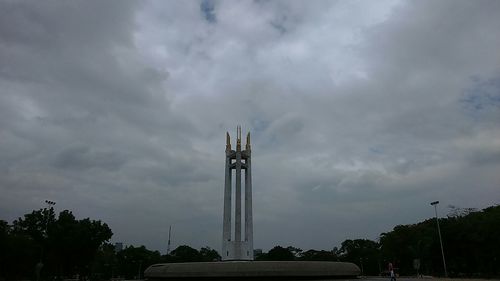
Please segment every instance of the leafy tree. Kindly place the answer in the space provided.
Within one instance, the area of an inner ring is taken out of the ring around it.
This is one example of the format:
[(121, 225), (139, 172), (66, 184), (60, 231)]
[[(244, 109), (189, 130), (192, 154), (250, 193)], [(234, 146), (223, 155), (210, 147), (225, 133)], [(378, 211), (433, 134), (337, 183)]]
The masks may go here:
[(363, 271), (364, 275), (377, 275), (379, 272), (379, 244), (374, 241), (366, 239), (359, 239), (351, 240), (349, 239), (342, 242), (341, 247), (337, 253), (342, 261), (351, 262), (357, 264)]
[[(68, 276), (78, 273), (83, 276), (88, 276), (90, 272), (90, 265), (99, 247), (112, 236), (112, 231), (104, 222), (87, 219), (77, 220), (69, 210), (61, 211), (57, 219), (53, 208), (47, 209), (45, 208), (28, 214), (14, 221), (10, 232), (9, 243), (12, 247), (6, 251), (10, 262), (26, 267), (20, 272), (33, 272), (35, 265), (39, 262), (43, 262), (42, 277), (46, 278), (51, 275)], [(32, 277), (25, 274), (23, 277)]]
[[(116, 254), (113, 246), (107, 242), (113, 234), (105, 223), (88, 219), (77, 220), (70, 211), (61, 211), (57, 217), (52, 208), (32, 212), (16, 220), (10, 225), (0, 219), (0, 280), (34, 279), (34, 268), (37, 263), (43, 261), (42, 279), (48, 279), (54, 276), (68, 276), (78, 273), (82, 276), (90, 276), (94, 279), (107, 279), (120, 276), (127, 279), (141, 277), (145, 269), (151, 264), (163, 262), (191, 262), (220, 260), (220, 255), (214, 250), (208, 247), (202, 247), (199, 251), (186, 245), (179, 246), (169, 255), (162, 257), (158, 251), (150, 251), (143, 246), (139, 247), (130, 246)], [(429, 219), (416, 224), (395, 226), (393, 230), (380, 235), (379, 243), (364, 239), (345, 240), (339, 249), (335, 248), (331, 251), (315, 250), (302, 251), (300, 248), (276, 246), (267, 253), (256, 256), (255, 260), (289, 260), (348, 261), (363, 267), (365, 275), (375, 275), (385, 268), (388, 262), (392, 262), (402, 275), (416, 274), (413, 264), (414, 259), (420, 259), (420, 273), (436, 275), (443, 274), (441, 254), (435, 219)], [(448, 270), (450, 276), (498, 277), (500, 273), (500, 206), (493, 206), (480, 211), (456, 208), (447, 218), (440, 218), (440, 223)]]
[(181, 245), (171, 252), (171, 262), (197, 262), (202, 261), (202, 257), (199, 251), (186, 245)]
[(40, 247), (35, 241), (28, 236), (23, 234), (15, 234), (8, 230), (5, 240), (6, 244), (0, 251), (1, 262), (0, 267), (0, 280), (2, 276), (7, 280), (17, 280), (34, 277), (31, 273), (34, 273), (34, 266), (40, 259)]
[(0, 274), (3, 270), (2, 265), (5, 264), (9, 236), (10, 228), (7, 222), (2, 220), (0, 220)]
[(92, 265), (92, 279), (101, 280), (108, 280), (115, 277), (119, 275), (118, 268), (118, 263), (117, 256), (115, 251), (115, 247), (109, 243), (105, 243), (99, 247)]
[(44, 209), (33, 211), (29, 214), (25, 214), (23, 218), (16, 219), (13, 223), (13, 233), (18, 234), (24, 234), (29, 236), (37, 243), (42, 246), (42, 245), (46, 244), (48, 235), (49, 228), (51, 228), (55, 222), (55, 213), (53, 208), (44, 208)]
[(276, 246), (270, 250), (265, 257), (266, 260), (275, 261), (291, 261), (295, 259), (294, 255), (290, 249), (288, 248), (284, 248), (280, 246)]
[(295, 258), (301, 257), (300, 256), (303, 251), (302, 249), (291, 246), (288, 246), (287, 249), (289, 251), (293, 254)]
[(463, 208), (452, 205), (449, 205), (448, 208), (450, 209), (448, 215), (447, 213), (447, 217), (451, 218), (452, 217), (463, 217), (471, 213), (473, 213), (479, 211), (475, 208)]
[[(500, 212), (500, 206), (493, 206), (477, 212), (473, 209), (453, 208), (453, 212), (446, 218), (439, 218), (448, 272), (450, 276), (491, 277), (499, 276), (500, 262)], [(416, 224), (397, 226), (390, 232), (381, 234), (380, 240), (383, 262), (392, 261), (399, 268), (401, 273), (407, 275), (416, 273), (413, 264), (413, 259), (419, 259), (421, 264), (420, 273), (436, 275), (443, 275), (442, 257), (435, 219), (429, 219)]]
[(311, 249), (305, 252), (302, 252), (299, 259), (301, 260), (310, 261), (338, 261), (339, 257), (337, 256), (336, 251), (328, 251), (322, 250), (318, 251), (318, 250)]
[(129, 246), (124, 249), (116, 254), (117, 262), (118, 266), (117, 267), (118, 275), (127, 279), (142, 277), (146, 268), (153, 264), (161, 262), (161, 254), (157, 251), (153, 251), (149, 250), (144, 246), (137, 247)]
[(219, 261), (221, 260), (221, 257), (217, 251), (207, 246), (208, 247), (202, 247), (199, 252), (201, 257), (201, 260), (206, 262)]

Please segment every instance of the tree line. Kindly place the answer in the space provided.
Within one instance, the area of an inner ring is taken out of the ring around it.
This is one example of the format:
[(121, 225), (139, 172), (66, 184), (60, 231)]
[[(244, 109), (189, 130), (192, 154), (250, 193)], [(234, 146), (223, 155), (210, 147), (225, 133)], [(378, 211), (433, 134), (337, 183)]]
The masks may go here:
[[(256, 260), (311, 260), (352, 262), (358, 265), (365, 275), (382, 275), (387, 274), (387, 266), (389, 262), (393, 264), (400, 275), (423, 275), (444, 276), (444, 269), (436, 221), (435, 217), (415, 224), (395, 226), (392, 231), (381, 234), (377, 242), (366, 239), (345, 240), (339, 248), (335, 248), (330, 251), (320, 250), (310, 250), (306, 251), (290, 246), (286, 247), (276, 246), (268, 252), (256, 256)], [(471, 208), (464, 209), (450, 206), (451, 210), (447, 217), (439, 220), (448, 275), (452, 277), (475, 277), (490, 278), (500, 276), (500, 206), (496, 205), (479, 211)]]
[(71, 211), (65, 210), (56, 215), (52, 207), (33, 211), (14, 221), (10, 224), (0, 219), (0, 280), (20, 280), (24, 279), (39, 280), (49, 280), (79, 277), (80, 279), (105, 280), (116, 278), (130, 279), (143, 277), (144, 270), (152, 264), (165, 262), (212, 261), (220, 260), (219, 253), (207, 246), (197, 250), (185, 245), (179, 246), (168, 255), (161, 255), (159, 251), (148, 250), (145, 246), (136, 247), (130, 246), (118, 251), (115, 246), (109, 243), (113, 233), (107, 224), (98, 220), (84, 219), (76, 219)]
[[(206, 246), (198, 250), (186, 245), (179, 246), (167, 255), (148, 249), (144, 246), (129, 246), (120, 251), (109, 243), (113, 233), (107, 224), (97, 220), (75, 218), (71, 211), (65, 210), (56, 215), (53, 208), (46, 208), (28, 213), (10, 224), (0, 219), (0, 280), (17, 280), (21, 279), (44, 280), (78, 276), (83, 279), (100, 280), (108, 280), (112, 278), (141, 278), (147, 266), (158, 263), (220, 261), (221, 257), (217, 251)], [(291, 246), (276, 246), (267, 252), (256, 252), (255, 260), (284, 261), (300, 260), (307, 261), (336, 261), (353, 262), (360, 267), (364, 275), (386, 275), (387, 264), (391, 261), (400, 275), (414, 275), (418, 274), (443, 276), (443, 266), (435, 219), (428, 219), (415, 224), (395, 226), (393, 230), (381, 234), (377, 241), (366, 239), (346, 239), (341, 245), (330, 250), (304, 250)], [(453, 208), (446, 218), (439, 218), (447, 266), (449, 275), (457, 277), (498, 277), (500, 266), (500, 206), (496, 205), (482, 210)]]

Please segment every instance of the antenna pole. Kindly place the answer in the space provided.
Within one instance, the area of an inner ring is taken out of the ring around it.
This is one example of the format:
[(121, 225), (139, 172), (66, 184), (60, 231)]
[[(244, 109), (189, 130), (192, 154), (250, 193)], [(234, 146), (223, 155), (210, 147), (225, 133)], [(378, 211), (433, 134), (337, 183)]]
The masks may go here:
[(169, 235), (167, 249), (167, 255), (171, 254), (170, 253), (171, 239), (171, 224), (169, 227)]

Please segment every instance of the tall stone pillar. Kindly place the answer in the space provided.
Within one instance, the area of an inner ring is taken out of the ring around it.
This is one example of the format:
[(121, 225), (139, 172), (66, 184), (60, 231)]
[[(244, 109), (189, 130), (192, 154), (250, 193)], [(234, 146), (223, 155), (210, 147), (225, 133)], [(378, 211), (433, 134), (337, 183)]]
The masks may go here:
[[(222, 260), (253, 260), (253, 231), (252, 208), (252, 192), (251, 169), (251, 160), (250, 133), (247, 134), (247, 142), (244, 151), (241, 150), (241, 127), (237, 127), (237, 139), (236, 150), (232, 150), (231, 146), (229, 132), (226, 136), (226, 154), (224, 200), (223, 227), (222, 256)], [(235, 207), (234, 232), (234, 240), (231, 235), (233, 226), (231, 221), (232, 207), (232, 170), (235, 170), (235, 194), (234, 203)], [(241, 235), (242, 229), (242, 194), (241, 175), (243, 169), (245, 171), (244, 198), (244, 239), (243, 241)]]
[(223, 222), (223, 233), (222, 254), (229, 255), (228, 243), (231, 239), (231, 220), (232, 210), (231, 201), (232, 193), (231, 195), (232, 190), (231, 186), (232, 178), (232, 172), (230, 167), (231, 165), (231, 155), (232, 153), (229, 133), (227, 133), (226, 138), (227, 139), (226, 146), (225, 176), (224, 197)]
[[(235, 159), (236, 157), (235, 166), (236, 173), (235, 192), (235, 232), (235, 242), (241, 242), (241, 200), (241, 173), (242, 163), (241, 158), (242, 160), (241, 153), (241, 132), (239, 127), (237, 130), (237, 141), (236, 152)], [(237, 243), (237, 247), (241, 244)]]
[(252, 204), (252, 160), (250, 146), (250, 131), (247, 135), (247, 143), (245, 153), (245, 168), (246, 166), (245, 173), (245, 240), (248, 244), (248, 248), (246, 254), (253, 261), (253, 227)]

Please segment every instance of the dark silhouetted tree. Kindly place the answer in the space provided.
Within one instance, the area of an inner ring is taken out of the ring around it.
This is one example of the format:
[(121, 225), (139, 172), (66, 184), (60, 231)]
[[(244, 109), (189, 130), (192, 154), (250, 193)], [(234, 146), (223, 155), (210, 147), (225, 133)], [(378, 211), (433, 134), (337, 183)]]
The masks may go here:
[(380, 247), (378, 243), (374, 241), (366, 239), (359, 239), (351, 240), (349, 239), (342, 242), (341, 247), (338, 251), (339, 258), (343, 261), (350, 262), (357, 264), (363, 271), (365, 275), (379, 275), (379, 267)]
[(101, 245), (98, 250), (94, 259), (92, 266), (92, 274), (91, 279), (96, 280), (109, 280), (119, 275), (118, 266), (117, 254), (113, 245), (109, 243), (104, 243), (106, 244)]
[(338, 261), (339, 259), (337, 255), (336, 256), (336, 251), (328, 251), (322, 250), (320, 251), (311, 249), (311, 250), (306, 251), (301, 253), (299, 260), (312, 261)]
[[(90, 276), (90, 265), (99, 247), (112, 236), (112, 231), (104, 222), (87, 219), (77, 220), (69, 210), (62, 211), (56, 219), (53, 208), (34, 211), (14, 221), (11, 228), (9, 240), (12, 249), (8, 249), (9, 260), (13, 263), (18, 262), (26, 267), (25, 272), (34, 272), (35, 265), (41, 261), (44, 265), (42, 269), (42, 277), (55, 276), (70, 276), (78, 272), (81, 276)], [(24, 278), (33, 276), (24, 273)]]
[(182, 245), (173, 250), (170, 255), (172, 259), (171, 261), (174, 262), (197, 262), (202, 261), (202, 257), (199, 251), (186, 245)]
[(208, 247), (202, 247), (199, 252), (201, 257), (201, 260), (207, 262), (220, 261), (221, 259), (221, 257), (217, 251), (207, 246)]
[(161, 254), (157, 251), (153, 251), (149, 250), (144, 246), (137, 247), (129, 246), (117, 253), (118, 273), (121, 277), (128, 279), (135, 278), (139, 277), (139, 271), (142, 278), (145, 269), (149, 266), (153, 264), (161, 262)]
[(294, 255), (290, 249), (288, 248), (284, 248), (280, 246), (276, 246), (270, 250), (266, 255), (266, 259), (272, 261), (291, 261), (295, 259)]
[[(493, 206), (480, 211), (475, 211), (471, 208), (466, 209), (454, 208), (447, 218), (439, 218), (449, 276), (492, 277), (499, 276), (500, 262), (500, 206)], [(395, 262), (401, 273), (407, 275), (416, 273), (413, 264), (413, 259), (420, 259), (420, 274), (444, 275), (438, 234), (434, 217), (416, 224), (396, 226), (391, 232), (382, 233), (380, 239), (382, 260), (384, 264), (390, 261)]]

